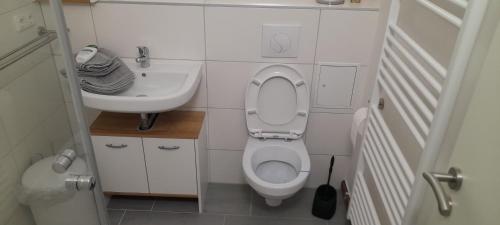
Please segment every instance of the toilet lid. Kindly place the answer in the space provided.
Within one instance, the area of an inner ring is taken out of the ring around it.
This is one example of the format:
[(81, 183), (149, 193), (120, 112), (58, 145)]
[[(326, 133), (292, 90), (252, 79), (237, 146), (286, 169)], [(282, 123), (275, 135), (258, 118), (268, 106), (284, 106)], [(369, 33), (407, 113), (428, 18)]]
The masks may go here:
[(273, 138), (296, 139), (300, 138), (304, 133), (307, 121), (309, 106), (309, 94), (307, 84), (300, 74), (294, 69), (284, 65), (274, 65), (265, 68), (258, 72), (248, 84), (245, 103), (247, 127), (251, 136), (259, 138)]

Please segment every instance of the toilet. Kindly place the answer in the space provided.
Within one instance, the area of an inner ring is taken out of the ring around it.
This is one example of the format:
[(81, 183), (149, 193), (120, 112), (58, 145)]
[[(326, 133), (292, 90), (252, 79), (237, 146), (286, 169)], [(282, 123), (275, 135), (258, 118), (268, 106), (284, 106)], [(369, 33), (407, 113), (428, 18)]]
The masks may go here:
[(279, 206), (283, 200), (292, 196), (300, 190), (306, 183), (310, 170), (310, 159), (302, 138), (306, 127), (309, 110), (309, 98), (308, 85), (298, 71), (286, 65), (272, 65), (261, 70), (252, 78), (247, 87), (245, 103), (245, 109), (246, 119), (249, 136), (244, 152), (242, 161), (244, 174), (249, 185), (259, 194), (265, 198), (266, 203), (270, 206)]

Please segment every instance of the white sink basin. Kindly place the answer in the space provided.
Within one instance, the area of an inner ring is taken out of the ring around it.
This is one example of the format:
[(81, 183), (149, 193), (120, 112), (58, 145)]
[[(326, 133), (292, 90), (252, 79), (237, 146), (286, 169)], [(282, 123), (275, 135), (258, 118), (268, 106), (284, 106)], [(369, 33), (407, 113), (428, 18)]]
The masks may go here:
[(82, 90), (83, 101), (85, 106), (104, 111), (127, 113), (157, 113), (172, 110), (181, 106), (188, 102), (194, 95), (199, 85), (201, 78), (201, 69), (202, 63), (196, 62), (174, 61), (151, 60), (149, 68), (141, 68), (139, 64), (130, 59), (124, 59), (125, 64), (135, 73), (136, 77), (133, 86), (124, 92), (114, 95), (103, 95), (91, 93)]

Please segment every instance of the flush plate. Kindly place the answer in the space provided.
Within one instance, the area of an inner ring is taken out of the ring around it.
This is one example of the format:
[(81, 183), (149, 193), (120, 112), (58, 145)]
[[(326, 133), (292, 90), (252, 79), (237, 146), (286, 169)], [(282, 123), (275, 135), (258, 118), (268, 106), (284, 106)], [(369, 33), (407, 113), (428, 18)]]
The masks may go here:
[(300, 25), (289, 25), (267, 24), (263, 24), (262, 41), (262, 57), (289, 58), (293, 58), (298, 56), (299, 39), (300, 35), (301, 27)]

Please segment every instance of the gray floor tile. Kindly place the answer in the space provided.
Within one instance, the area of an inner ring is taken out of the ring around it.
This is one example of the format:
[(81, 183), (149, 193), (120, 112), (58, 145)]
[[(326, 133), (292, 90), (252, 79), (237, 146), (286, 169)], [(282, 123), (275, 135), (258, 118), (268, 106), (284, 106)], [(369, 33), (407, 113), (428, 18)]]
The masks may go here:
[(250, 211), (251, 197), (251, 188), (247, 185), (218, 184), (211, 183), (208, 187), (208, 191), (205, 206), (205, 212), (210, 213), (215, 213), (237, 215), (249, 215)]
[[(282, 205), (275, 207), (271, 207), (266, 204), (264, 198), (259, 195), (255, 192), (253, 193), (252, 202), (252, 210), (251, 215), (254, 216), (277, 217), (284, 218), (292, 218), (315, 219), (320, 219), (313, 216), (311, 212), (314, 198), (315, 189), (304, 188), (296, 194), (290, 198), (283, 201)], [(344, 225), (346, 220), (345, 218), (346, 210), (343, 204), (340, 200), (340, 196), (338, 196), (337, 207), (336, 212), (333, 218), (329, 221), (331, 225)]]
[(119, 223), (123, 216), (125, 212), (125, 210), (108, 210), (109, 219), (110, 221), (110, 225), (119, 225)]
[(120, 225), (186, 225), (224, 225), (224, 216), (210, 215), (199, 214), (179, 213), (160, 212), (144, 211), (127, 211)]
[(110, 209), (119, 209), (140, 210), (151, 210), (152, 207), (155, 200), (151, 198), (141, 197), (128, 197), (113, 196), (110, 201), (108, 205), (109, 210)]
[(178, 212), (187, 212), (191, 213), (198, 212), (198, 203), (196, 200), (190, 199), (172, 199), (168, 198), (170, 199), (157, 199), (154, 205), (153, 210), (154, 211), (159, 211)]
[[(333, 218), (329, 221), (329, 225), (345, 225), (347, 224), (346, 213), (347, 215), (347, 210), (344, 205), (343, 200), (342, 202), (340, 198), (337, 203), (336, 213), (335, 214)], [(341, 197), (339, 196), (338, 196), (339, 198)]]
[(245, 216), (227, 216), (226, 219), (225, 225), (327, 225), (327, 221), (323, 221), (314, 219), (295, 219), (273, 218), (263, 217)]
[(286, 218), (304, 218), (311, 219), (316, 218), (311, 213), (312, 206), (314, 195), (314, 189), (303, 189), (293, 196), (289, 198), (284, 200), (280, 206), (276, 207), (271, 207), (266, 204), (264, 198), (257, 193), (255, 191), (252, 198), (252, 210), (251, 215), (254, 216), (279, 217)]

